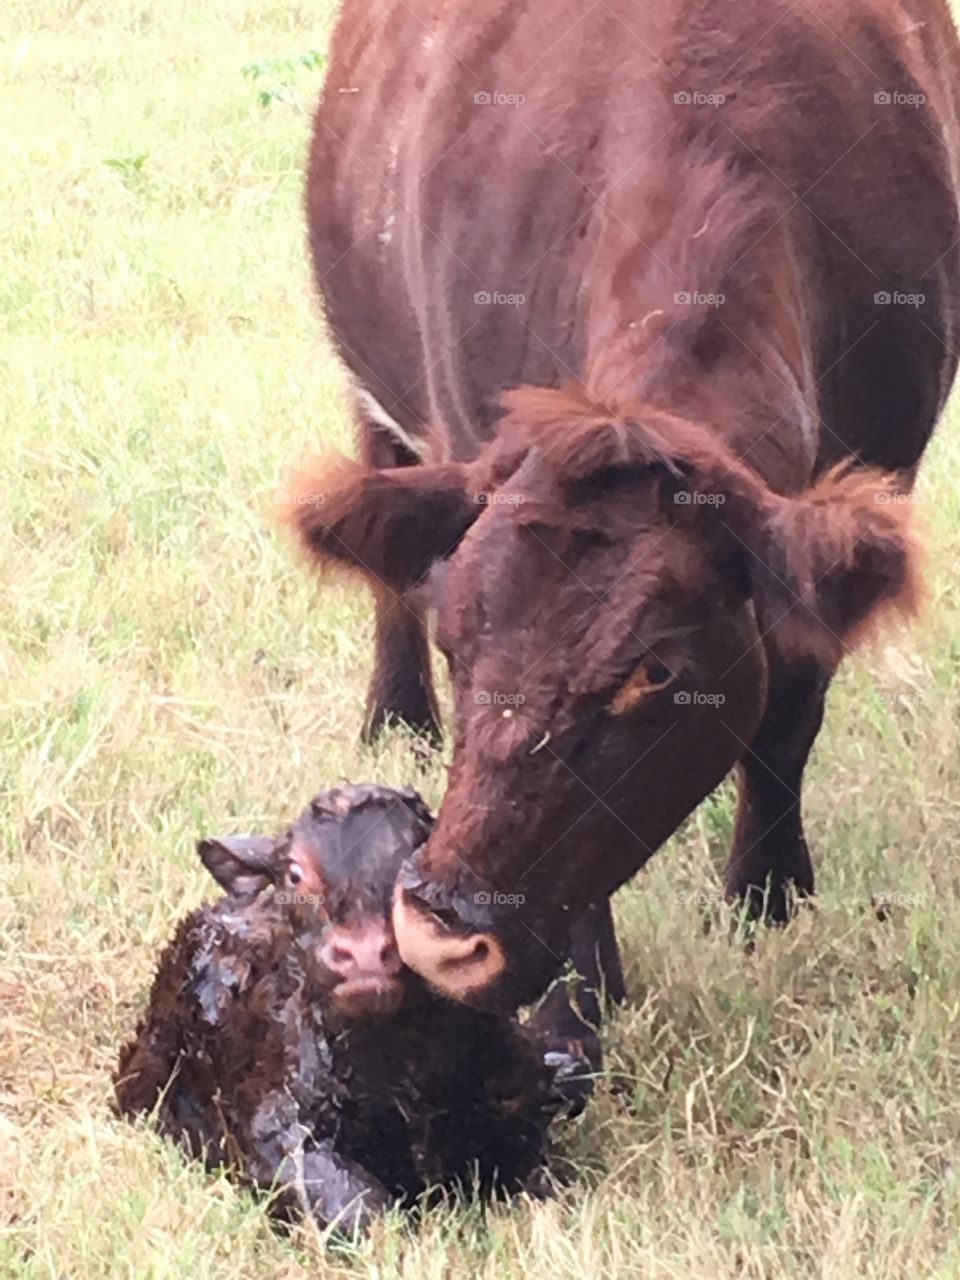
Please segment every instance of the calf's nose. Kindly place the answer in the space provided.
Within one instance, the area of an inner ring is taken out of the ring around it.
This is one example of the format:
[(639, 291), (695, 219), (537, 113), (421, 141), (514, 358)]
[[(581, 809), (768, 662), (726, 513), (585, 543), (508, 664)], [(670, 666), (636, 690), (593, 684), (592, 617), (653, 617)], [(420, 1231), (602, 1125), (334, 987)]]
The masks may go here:
[(402, 964), (392, 931), (382, 925), (378, 924), (351, 929), (334, 929), (321, 947), (320, 958), (325, 967), (340, 980), (348, 981), (367, 976), (393, 978), (399, 975)]

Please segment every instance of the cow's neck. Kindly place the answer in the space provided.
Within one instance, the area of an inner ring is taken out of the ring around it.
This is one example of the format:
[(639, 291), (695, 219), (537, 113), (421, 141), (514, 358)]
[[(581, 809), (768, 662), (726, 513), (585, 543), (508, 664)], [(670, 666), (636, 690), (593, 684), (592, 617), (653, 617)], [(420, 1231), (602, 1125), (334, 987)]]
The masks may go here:
[(675, 194), (668, 193), (642, 207), (644, 215), (612, 226), (591, 303), (586, 381), (591, 397), (636, 416), (648, 404), (709, 426), (779, 490), (798, 489), (808, 482), (816, 460), (820, 432), (811, 344), (811, 309), (791, 221), (775, 199), (764, 203), (754, 183), (737, 190), (728, 179), (718, 181), (718, 166), (708, 166)]

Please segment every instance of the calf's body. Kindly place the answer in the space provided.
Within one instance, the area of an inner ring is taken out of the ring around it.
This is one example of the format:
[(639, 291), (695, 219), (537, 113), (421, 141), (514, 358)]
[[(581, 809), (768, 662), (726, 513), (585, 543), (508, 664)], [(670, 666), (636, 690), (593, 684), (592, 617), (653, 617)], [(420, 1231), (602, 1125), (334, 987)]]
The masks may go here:
[[(115, 1078), (119, 1110), (129, 1116), (154, 1111), (161, 1130), (211, 1166), (227, 1166), (257, 1188), (274, 1189), (279, 1212), (309, 1212), (321, 1223), (353, 1228), (392, 1205), (411, 1205), (429, 1188), (478, 1188), (483, 1192), (533, 1187), (544, 1160), (546, 1132), (551, 1113), (550, 1074), (532, 1040), (513, 1022), (444, 1001), (393, 960), (387, 912), (400, 857), (425, 836), (426, 812), (412, 794), (378, 788), (348, 788), (318, 797), (308, 814), (281, 840), (204, 841), (203, 855), (220, 880), (241, 891), (197, 910), (180, 924), (159, 965), (146, 1014), (121, 1055)], [(296, 850), (305, 875), (290, 884), (288, 858)], [(329, 965), (340, 966), (340, 979), (332, 982)]]

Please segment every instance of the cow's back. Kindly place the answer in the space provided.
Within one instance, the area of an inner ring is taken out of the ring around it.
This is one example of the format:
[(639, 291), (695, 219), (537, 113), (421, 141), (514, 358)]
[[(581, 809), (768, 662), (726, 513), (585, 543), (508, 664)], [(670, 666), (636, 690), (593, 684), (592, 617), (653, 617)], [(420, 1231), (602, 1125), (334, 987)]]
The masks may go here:
[(960, 330), (960, 224), (957, 213), (960, 67), (955, 28), (944, 0), (804, 0), (804, 4), (734, 5), (698, 0), (690, 8), (697, 15), (668, 59), (691, 90), (726, 95), (713, 131), (730, 135), (731, 155), (749, 158), (784, 202), (785, 216), (799, 249), (811, 316), (812, 370), (821, 419), (820, 460), (823, 468), (852, 453), (885, 469), (910, 469), (918, 460), (953, 381)]
[[(335, 38), (325, 100), (318, 109), (309, 183), (310, 244), (333, 335), (354, 376), (405, 431), (427, 439), (427, 456), (473, 456), (493, 427), (500, 389), (523, 382), (548, 384), (583, 375), (590, 299), (605, 239), (627, 225), (642, 238), (644, 205), (652, 193), (683, 195), (683, 160), (706, 139), (749, 161), (786, 200), (786, 214), (806, 262), (817, 315), (812, 378), (819, 386), (829, 452), (872, 452), (841, 423), (840, 406), (860, 402), (864, 419), (898, 402), (881, 378), (870, 390), (870, 371), (917, 338), (916, 316), (871, 310), (875, 293), (927, 290), (934, 340), (953, 347), (953, 306), (958, 280), (954, 145), (958, 137), (952, 24), (942, 0), (907, 5), (881, 0), (744, 1), (702, 0), (657, 4), (615, 0), (586, 12), (572, 0), (515, 4), (383, 0), (379, 5), (347, 3)], [(924, 417), (933, 417), (954, 369), (942, 350), (939, 368), (925, 350), (907, 381), (932, 402)], [(912, 438), (875, 460), (907, 466), (923, 443)], [(913, 107), (878, 101), (881, 94), (923, 97)], [(723, 98), (722, 107), (685, 102), (684, 97)]]
[(473, 456), (496, 416), (496, 390), (509, 383), (555, 381), (558, 369), (574, 370), (583, 355), (577, 319), (581, 280), (587, 275), (596, 200), (605, 179), (600, 151), (608, 74), (601, 44), (579, 49), (562, 83), (555, 81), (556, 63), (543, 57), (547, 29), (575, 28), (581, 11), (575, 0), (555, 0), (547, 6), (390, 3), (346, 6), (334, 43), (324, 100), (318, 109), (311, 158), (308, 201), (314, 262), (332, 333), (355, 376), (407, 430), (440, 423), (450, 435), (435, 447), (448, 455)]

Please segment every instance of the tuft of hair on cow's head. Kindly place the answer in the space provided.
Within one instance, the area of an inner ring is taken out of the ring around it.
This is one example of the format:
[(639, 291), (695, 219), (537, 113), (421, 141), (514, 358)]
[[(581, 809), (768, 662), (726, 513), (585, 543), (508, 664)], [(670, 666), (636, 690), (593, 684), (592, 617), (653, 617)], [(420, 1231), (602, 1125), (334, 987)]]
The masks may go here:
[[(556, 478), (548, 520), (560, 526), (576, 521), (581, 500), (600, 495), (616, 506), (617, 490), (632, 487), (641, 476), (659, 488), (666, 517), (679, 528), (695, 528), (717, 554), (735, 561), (766, 632), (785, 652), (816, 657), (834, 666), (890, 608), (909, 615), (917, 604), (916, 550), (911, 536), (909, 504), (902, 501), (899, 477), (845, 463), (798, 495), (780, 495), (704, 427), (657, 410), (635, 417), (612, 413), (590, 403), (579, 389), (525, 388), (504, 397), (510, 411), (502, 430), (540, 448)], [(518, 509), (519, 520), (529, 520), (530, 514)]]
[(277, 503), (277, 518), (291, 529), (310, 562), (322, 572), (340, 569), (365, 577), (374, 587), (399, 596), (423, 584), (433, 570), (450, 559), (473, 524), (487, 511), (502, 486), (517, 469), (528, 450), (506, 442), (494, 442), (474, 464), (454, 463), (378, 469), (338, 456), (315, 459), (290, 478)]
[(290, 829), (276, 839), (262, 835), (209, 837), (198, 842), (198, 855), (220, 885), (241, 901), (272, 888), (274, 904), (288, 919), (309, 990), (327, 1014), (346, 1020), (388, 1016), (400, 1007), (413, 976), (403, 968), (396, 943), (391, 915), (394, 886), (403, 863), (426, 838), (432, 825), (431, 815), (416, 792), (363, 784), (318, 793)]

